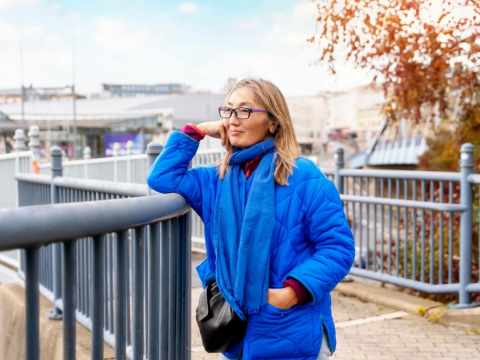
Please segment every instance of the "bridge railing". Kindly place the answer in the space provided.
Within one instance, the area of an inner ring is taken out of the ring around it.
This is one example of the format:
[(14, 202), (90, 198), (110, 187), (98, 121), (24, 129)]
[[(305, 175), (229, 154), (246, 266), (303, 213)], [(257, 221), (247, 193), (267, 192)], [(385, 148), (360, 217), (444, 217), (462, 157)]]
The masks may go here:
[(478, 237), (480, 229), (474, 230), (473, 218), (479, 219), (478, 210), (480, 206), (474, 207), (474, 193), (479, 194), (480, 175), (473, 175), (473, 146), (465, 143), (462, 147), (460, 162), (462, 168), (460, 173), (442, 172), (376, 170), (356, 170), (344, 168), (343, 149), (338, 148), (335, 155), (336, 165), (335, 170), (325, 172), (334, 182), (341, 195), (345, 210), (354, 235), (357, 255), (355, 265), (351, 270), (353, 274), (406, 287), (433, 294), (459, 293), (459, 307), (468, 306), (471, 302), (471, 294), (480, 292), (480, 285), (478, 275), (472, 283), (472, 276), (480, 262), (480, 241)]
[[(63, 162), (63, 176), (72, 178), (109, 181), (140, 184), (146, 184), (146, 174), (149, 168), (148, 151), (147, 147), (147, 153), (138, 155), (115, 156), (102, 158), (67, 161)], [(205, 253), (204, 238), (204, 225), (197, 213), (192, 213), (192, 250), (196, 252)], [(191, 163), (191, 167), (202, 166), (206, 166), (222, 158), (225, 153), (224, 148), (219, 149), (199, 150), (196, 154)], [(40, 164), (40, 174), (48, 175), (52, 175), (52, 163)]]
[[(459, 294), (459, 307), (471, 306), (471, 294), (480, 292), (480, 284), (472, 278), (472, 270), (480, 263), (478, 229), (474, 231), (474, 197), (474, 190), (480, 183), (480, 175), (473, 175), (473, 146), (464, 144), (460, 160), (462, 172), (457, 173), (344, 169), (343, 149), (336, 149), (336, 169), (323, 171), (337, 186), (354, 235), (357, 252), (356, 265), (350, 270), (353, 274), (410, 288), (429, 293)], [(61, 159), (60, 154), (53, 151), (53, 181), (49, 176), (33, 175), (18, 175), (21, 205), (66, 201), (74, 202), (97, 200), (96, 204), (102, 204), (112, 198), (122, 201), (132, 199), (116, 199), (124, 197), (160, 198), (156, 196), (143, 196), (152, 193), (145, 185), (107, 182), (65, 178), (59, 177), (62, 166), (55, 163), (56, 159)], [(90, 281), (92, 277), (94, 239), (77, 240), (77, 261), (79, 321), (88, 324), (89, 316), (93, 316)], [(105, 233), (104, 242), (106, 249), (102, 252), (106, 269), (103, 273), (105, 288), (104, 319), (107, 343), (115, 344), (113, 338), (116, 331), (113, 300), (116, 293), (114, 288), (116, 243), (118, 236)], [(61, 308), (62, 290), (58, 274), (62, 273), (58, 253), (62, 252), (60, 245), (52, 245), (51, 249), (39, 254), (41, 262), (40, 275), (41, 287), (51, 298), (57, 309), (51, 316), (59, 315)], [(134, 259), (135, 229), (130, 229), (129, 255), (127, 287), (133, 287), (135, 272)], [(161, 146), (155, 145), (147, 150), (152, 162), (161, 150)], [(127, 343), (133, 336), (133, 327), (127, 326)], [(148, 296), (144, 296), (146, 309), (149, 305)], [(148, 289), (148, 285), (144, 277), (143, 289)], [(144, 249), (144, 260), (150, 256)], [(125, 204), (119, 203), (119, 212)], [(145, 318), (144, 323), (148, 324), (149, 318)], [(146, 239), (151, 231), (147, 230)]]
[[(63, 166), (64, 170), (63, 175), (67, 177), (120, 182), (146, 184), (146, 179), (145, 175), (148, 169), (148, 158), (147, 154), (116, 156), (100, 158), (68, 161), (63, 161)], [(192, 167), (209, 165), (209, 164), (218, 160), (224, 156), (226, 150), (222, 149), (204, 150), (198, 150), (192, 162)], [(51, 175), (51, 163), (40, 164), (40, 174)]]
[[(63, 316), (64, 359), (75, 359), (75, 319), (92, 332), (92, 359), (103, 359), (103, 340), (114, 347), (117, 358), (144, 359), (159, 359), (159, 353), (168, 358), (190, 359), (190, 256), (191, 252), (190, 209), (182, 197), (174, 194), (120, 198), (142, 194), (146, 187), (134, 184), (130, 192), (124, 189), (122, 194), (112, 194), (112, 188), (104, 192), (79, 184), (79, 180), (56, 177), (52, 181), (49, 176), (22, 174), (18, 176), (22, 206), (29, 202), (88, 201), (77, 203), (28, 206), (0, 211), (2, 230), (0, 237), (0, 250), (25, 249), (22, 264), (25, 279), (26, 297), (26, 359), (39, 359), (39, 291), (52, 301), (56, 309), (50, 316)], [(55, 157), (61, 159), (61, 151), (57, 147)]]
[[(22, 172), (29, 172), (32, 152), (27, 150), (25, 143), (25, 136), (23, 130), (17, 130), (15, 134), (15, 153), (4, 154), (0, 155), (0, 209), (5, 208), (13, 208), (18, 207), (17, 184), (15, 178), (15, 174)], [(7, 251), (5, 252), (0, 252), (0, 261), (14, 268), (18, 268), (19, 260), (19, 251)]]

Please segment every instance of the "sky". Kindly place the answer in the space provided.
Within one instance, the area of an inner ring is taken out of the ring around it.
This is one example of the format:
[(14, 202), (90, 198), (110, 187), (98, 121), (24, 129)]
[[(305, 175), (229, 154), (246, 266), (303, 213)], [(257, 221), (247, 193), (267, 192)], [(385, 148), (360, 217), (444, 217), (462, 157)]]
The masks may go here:
[[(316, 7), (310, 1), (280, 0), (199, 0), (193, 1), (157, 0), (85, 0), (81, 1), (15, 0), (0, 0), (0, 88), (19, 88), (21, 83), (38, 87), (76, 85), (77, 92), (83, 94), (99, 92), (103, 83), (151, 84), (164, 83), (183, 83), (197, 90), (220, 92), (229, 77), (240, 79), (247, 76), (263, 77), (274, 82), (286, 96), (302, 96), (315, 95), (322, 91), (335, 91), (344, 90), (369, 83), (371, 78), (365, 71), (355, 69), (350, 65), (339, 63), (336, 76), (329, 74), (326, 66), (317, 62), (320, 52), (317, 45), (306, 42), (315, 32)], [(23, 74), (21, 67), (23, 52)]]

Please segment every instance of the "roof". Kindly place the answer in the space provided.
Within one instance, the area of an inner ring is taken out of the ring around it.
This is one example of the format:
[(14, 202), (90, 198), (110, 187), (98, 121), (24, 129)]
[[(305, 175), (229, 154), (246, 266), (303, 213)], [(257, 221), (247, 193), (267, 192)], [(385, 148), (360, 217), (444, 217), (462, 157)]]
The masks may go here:
[[(175, 127), (180, 127), (189, 122), (196, 124), (201, 122), (218, 119), (217, 107), (222, 105), (225, 95), (221, 94), (180, 94), (178, 95), (167, 95), (125, 98), (81, 99), (76, 99), (76, 120), (83, 121), (114, 120), (122, 120), (161, 115), (172, 115)], [(73, 108), (72, 101), (58, 100), (46, 100), (44, 101), (30, 101), (25, 103), (24, 117), (26, 121), (50, 121), (69, 120), (73, 119)], [(0, 105), (0, 111), (14, 121), (22, 121), (21, 102)]]

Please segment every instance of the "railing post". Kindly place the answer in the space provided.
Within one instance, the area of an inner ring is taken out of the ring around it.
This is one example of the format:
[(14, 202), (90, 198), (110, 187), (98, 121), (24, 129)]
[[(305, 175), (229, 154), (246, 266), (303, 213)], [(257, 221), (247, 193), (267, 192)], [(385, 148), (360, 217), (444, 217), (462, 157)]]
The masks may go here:
[(129, 298), (129, 293), (126, 280), (128, 277), (128, 254), (129, 230), (125, 230), (118, 233), (116, 238), (115, 257), (115, 329), (115, 359), (122, 360), (126, 360), (126, 352), (127, 312), (127, 307), (130, 303)]
[(39, 265), (40, 249), (37, 247), (33, 247), (25, 249), (25, 258), (26, 256), (25, 267), (25, 360), (40, 360), (39, 321)]
[(63, 344), (63, 360), (76, 360), (76, 319), (77, 297), (77, 240), (73, 241), (64, 242), (63, 247), (64, 262), (63, 263)]
[(460, 224), (460, 280), (459, 303), (451, 308), (464, 308), (478, 305), (476, 304), (471, 304), (471, 295), (466, 288), (471, 282), (472, 274), (471, 275), (472, 255), (472, 246), (473, 236), (472, 232), (473, 226), (473, 196), (472, 185), (467, 179), (473, 172), (473, 154), (474, 148), (472, 144), (467, 143), (461, 146), (461, 154), (460, 165), (461, 169), (460, 198), (460, 202), (466, 209), (461, 213)]
[[(15, 147), (15, 175), (19, 173), (20, 171), (20, 163), (19, 152), (26, 151), (27, 149), (25, 142), (25, 135), (23, 130), (18, 128), (15, 132), (14, 138), (15, 142), (14, 149)], [(15, 198), (16, 204), (15, 202), (15, 207), (19, 207), (19, 205), (18, 184), (16, 180), (14, 183), (14, 190), (16, 195)]]
[(104, 236), (97, 236), (93, 238), (92, 256), (93, 254), (92, 267), (93, 278), (91, 283), (92, 295), (91, 294), (92, 305), (91, 356), (91, 360), (100, 360), (104, 359), (104, 303), (105, 299), (104, 292), (106, 285), (104, 281), (105, 264), (104, 260), (105, 246)]
[[(343, 194), (344, 190), (343, 185), (343, 177), (342, 177), (340, 172), (344, 167), (344, 150), (342, 146), (336, 146), (334, 156), (335, 166), (334, 179), (334, 183), (339, 194)], [(353, 281), (353, 279), (347, 275), (346, 277), (345, 277), (340, 281), (345, 282), (349, 282)]]
[(16, 131), (15, 129), (15, 133), (14, 137), (15, 143), (14, 148), (15, 146), (15, 152), (27, 151), (27, 147), (25, 143), (25, 135), (23, 129), (17, 129)]
[(83, 153), (83, 157), (86, 161), (87, 160), (91, 158), (91, 151), (90, 147), (86, 146), (84, 149)]
[[(163, 149), (163, 145), (158, 142), (150, 142), (147, 146), (146, 155), (147, 153), (147, 169), (151, 169), (150, 168), (153, 164), (158, 156), (162, 151)], [(149, 187), (148, 192), (149, 190), (149, 195), (151, 194), (151, 190)]]
[(114, 159), (114, 181), (117, 182), (118, 182), (118, 158), (120, 155), (120, 145), (117, 141), (113, 146), (113, 152), (112, 152)]
[[(62, 275), (61, 252), (61, 243), (52, 244), (53, 272), (53, 281), (54, 303), (54, 309), (46, 314), (47, 318), (54, 320), (62, 319), (62, 313), (56, 302), (62, 298)], [(51, 204), (55, 204), (59, 203), (59, 189), (54, 184), (55, 177), (63, 176), (62, 153), (62, 149), (57, 146), (52, 147), (50, 152), (51, 158), (51, 172), (52, 176), (51, 189)]]
[(335, 166), (334, 183), (336, 187), (338, 192), (343, 195), (343, 179), (341, 175), (340, 174), (340, 170), (344, 168), (344, 151), (343, 147), (339, 146), (338, 145), (335, 149), (334, 158), (335, 162)]
[[(84, 160), (88, 160), (91, 159), (91, 151), (90, 147), (87, 146), (84, 148), (83, 155)], [(87, 179), (88, 179), (88, 162), (85, 162), (84, 165), (84, 178)]]
[(29, 145), (31, 152), (31, 172), (37, 174), (39, 173), (39, 168), (38, 163), (40, 156), (40, 134), (39, 127), (33, 124), (30, 128), (28, 135), (30, 138)]
[(127, 182), (129, 183), (133, 182), (131, 180), (131, 156), (133, 153), (133, 142), (130, 140), (128, 140), (126, 145), (127, 153)]

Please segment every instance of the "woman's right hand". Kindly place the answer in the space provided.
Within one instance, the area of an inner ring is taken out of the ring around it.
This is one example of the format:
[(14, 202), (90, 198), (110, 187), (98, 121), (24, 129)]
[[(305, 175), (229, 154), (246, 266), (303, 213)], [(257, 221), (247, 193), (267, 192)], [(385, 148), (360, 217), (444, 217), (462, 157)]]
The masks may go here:
[(220, 121), (215, 121), (205, 122), (198, 125), (196, 126), (207, 135), (214, 138), (221, 139), (221, 143), (223, 147), (227, 150), (226, 143), (227, 132), (225, 127), (224, 124), (223, 120), (218, 120)]

